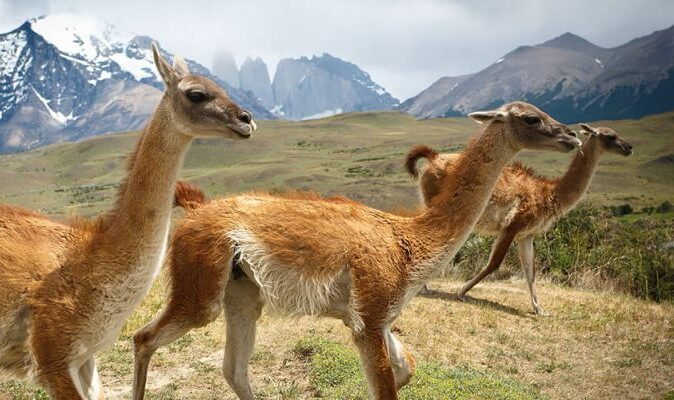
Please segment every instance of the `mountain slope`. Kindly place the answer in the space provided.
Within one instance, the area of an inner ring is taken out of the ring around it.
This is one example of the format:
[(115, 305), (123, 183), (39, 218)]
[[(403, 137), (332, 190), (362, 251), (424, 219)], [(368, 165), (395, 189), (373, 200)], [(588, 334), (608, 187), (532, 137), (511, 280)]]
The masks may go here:
[(463, 75), (455, 77), (444, 77), (435, 82), (429, 87), (416, 96), (407, 100), (400, 105), (400, 109), (404, 110), (409, 113), (422, 118), (429, 118), (441, 116), (437, 114), (436, 110), (446, 110), (452, 105), (449, 102), (451, 92), (457, 88), (459, 84), (473, 76), (471, 75)]
[(494, 107), (509, 101), (522, 100), (533, 102), (565, 122), (600, 119), (634, 118), (668, 110), (674, 107), (674, 26), (612, 49), (601, 48), (570, 32), (536, 46), (522, 46), (507, 54), (483, 70), (449, 86), (447, 78), (441, 79), (419, 95), (408, 100), (401, 105), (402, 110), (423, 118), (460, 115), (476, 110)]
[[(163, 84), (155, 73), (150, 48), (152, 38), (119, 32), (111, 25), (96, 20), (68, 15), (54, 15), (30, 20), (13, 31), (0, 35), (0, 152), (14, 152), (50, 143), (115, 131), (137, 129), (145, 122), (160, 96)], [(254, 113), (257, 118), (274, 118), (250, 93), (232, 87), (217, 78), (201, 65), (188, 59), (192, 71), (212, 78), (227, 89), (232, 99)], [(172, 54), (162, 50), (165, 55), (172, 59)]]
[(292, 119), (312, 119), (352, 111), (363, 111), (391, 109), (397, 105), (398, 101), (372, 80), (369, 74), (362, 70), (356, 65), (327, 54), (310, 58), (304, 57), (297, 59), (284, 59), (279, 62), (274, 78), (273, 85), (275, 104), (274, 110), (282, 117)]

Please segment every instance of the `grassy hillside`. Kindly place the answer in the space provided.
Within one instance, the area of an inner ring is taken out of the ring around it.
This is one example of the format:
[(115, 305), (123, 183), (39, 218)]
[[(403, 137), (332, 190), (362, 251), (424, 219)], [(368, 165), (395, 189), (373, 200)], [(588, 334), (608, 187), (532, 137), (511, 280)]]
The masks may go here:
[[(543, 279), (538, 295), (552, 317), (533, 317), (524, 281), (483, 282), (471, 291), (472, 302), (458, 302), (454, 294), (462, 283), (446, 280), (432, 283), (433, 294), (414, 299), (395, 325), (395, 331), (417, 357), (420, 371), (402, 398), (441, 398), (461, 394), (460, 398), (546, 398), (556, 399), (601, 398), (641, 399), (674, 396), (674, 305), (668, 301), (658, 304), (615, 293), (564, 288)], [(211, 197), (255, 189), (282, 190), (289, 188), (310, 189), (325, 194), (342, 194), (383, 209), (410, 208), (417, 203), (416, 185), (402, 171), (403, 156), (413, 144), (426, 143), (442, 151), (458, 151), (478, 127), (465, 117), (419, 121), (403, 113), (383, 112), (349, 114), (307, 122), (263, 121), (253, 140), (238, 142), (220, 140), (196, 141), (190, 150), (181, 176), (203, 187)], [(52, 146), (25, 153), (0, 157), (0, 202), (20, 205), (58, 216), (71, 214), (92, 215), (108, 207), (122, 178), (125, 155), (132, 148), (138, 133), (123, 133)], [(361, 398), (365, 392), (347, 329), (340, 322), (306, 317), (291, 321), (263, 316), (250, 372), (257, 396), (262, 399), (307, 399), (321, 396), (326, 399)], [(537, 263), (549, 270), (546, 278), (592, 288), (584, 271), (603, 277), (618, 269), (645, 269), (633, 279), (647, 276), (642, 287), (652, 291), (651, 270), (671, 287), (671, 267), (646, 269), (654, 255), (667, 253), (656, 262), (671, 260), (671, 252), (660, 246), (671, 237), (671, 223), (653, 225), (635, 223), (629, 230), (603, 214), (581, 207), (536, 244), (542, 251)], [(674, 200), (674, 112), (632, 121), (597, 122), (617, 130), (635, 145), (635, 154), (628, 158), (610, 155), (603, 160), (590, 191), (590, 198), (601, 204), (632, 204), (636, 209)], [(235, 398), (221, 374), (224, 323), (220, 320), (158, 351), (151, 364), (148, 399), (178, 399)], [(97, 357), (106, 393), (110, 399), (129, 398), (133, 364), (131, 334), (158, 312), (162, 301), (162, 285), (158, 282), (142, 306), (133, 314), (115, 346)], [(526, 152), (519, 158), (549, 176), (562, 173), (571, 157), (567, 154)], [(46, 399), (45, 393), (18, 381), (0, 382), (0, 399)], [(472, 241), (465, 249), (462, 263), (479, 269), (488, 253), (488, 242)], [(672, 212), (656, 215), (671, 220)]]
[[(271, 189), (298, 188), (315, 190), (324, 194), (343, 194), (377, 207), (385, 208), (410, 207), (417, 203), (416, 186), (404, 173), (402, 165), (404, 155), (412, 145), (422, 143), (431, 145), (442, 151), (457, 151), (479, 127), (467, 118), (450, 118), (419, 121), (406, 114), (391, 112), (346, 114), (319, 120), (299, 122), (277, 121), (261, 121), (259, 130), (252, 140), (237, 142), (218, 140), (199, 140), (194, 143), (188, 154), (182, 177), (201, 185), (209, 195), (218, 196), (254, 189)], [(115, 186), (122, 179), (125, 154), (132, 149), (138, 133), (124, 133), (99, 137), (81, 142), (55, 145), (25, 153), (0, 157), (0, 202), (22, 205), (56, 215), (73, 213), (91, 215), (109, 206)], [(590, 191), (589, 197), (608, 204), (630, 203), (637, 207), (658, 205), (661, 201), (674, 199), (674, 112), (637, 120), (601, 122), (594, 123), (612, 127), (633, 142), (636, 153), (628, 158), (612, 155), (605, 156)], [(520, 158), (543, 174), (554, 175), (562, 173), (571, 158), (569, 154), (524, 152)]]

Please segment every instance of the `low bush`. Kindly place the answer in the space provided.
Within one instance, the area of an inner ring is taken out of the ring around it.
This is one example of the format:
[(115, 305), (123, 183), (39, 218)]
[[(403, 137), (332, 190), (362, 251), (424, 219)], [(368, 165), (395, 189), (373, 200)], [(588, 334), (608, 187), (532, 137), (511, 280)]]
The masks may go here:
[[(576, 287), (599, 289), (610, 289), (633, 294), (638, 297), (657, 301), (674, 300), (674, 219), (652, 217), (645, 214), (638, 215), (632, 214), (628, 219), (615, 217), (612, 209), (584, 203), (555, 223), (549, 231), (535, 239), (537, 270), (556, 282)], [(493, 239), (473, 236), (461, 250), (456, 259), (453, 273), (462, 279), (469, 277), (486, 264)], [(514, 244), (497, 278), (507, 276), (520, 270)]]

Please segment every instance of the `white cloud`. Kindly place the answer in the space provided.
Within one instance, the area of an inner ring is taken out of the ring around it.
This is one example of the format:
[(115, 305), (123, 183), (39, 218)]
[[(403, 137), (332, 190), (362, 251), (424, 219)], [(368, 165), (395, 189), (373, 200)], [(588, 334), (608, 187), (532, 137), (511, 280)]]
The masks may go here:
[(24, 20), (35, 15), (58, 12), (83, 13), (107, 20), (122, 29), (154, 37), (169, 49), (210, 66), (216, 50), (225, 49), (234, 54), (240, 63), (247, 55), (263, 57), (272, 71), (280, 58), (317, 54), (327, 52), (355, 63), (370, 73), (376, 81), (402, 100), (415, 94), (443, 75), (457, 75), (477, 71), (519, 45), (540, 43), (570, 30), (601, 46), (611, 47), (674, 24), (674, 0), (639, 1), (599, 0), (591, 2), (576, 0), (561, 2), (548, 0), (490, 1), (455, 1), (431, 0), (409, 1), (362, 0), (322, 1), (311, 0), (265, 1), (242, 1), (205, 0), (201, 1), (120, 0), (101, 2), (85, 0), (0, 0), (0, 30), (6, 31), (17, 26)]

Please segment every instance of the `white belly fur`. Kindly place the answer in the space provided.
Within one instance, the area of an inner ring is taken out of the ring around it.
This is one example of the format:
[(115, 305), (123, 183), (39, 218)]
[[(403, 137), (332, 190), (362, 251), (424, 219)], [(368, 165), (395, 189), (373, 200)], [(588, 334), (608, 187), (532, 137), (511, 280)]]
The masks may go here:
[(251, 232), (244, 228), (240, 228), (231, 231), (229, 235), (235, 247), (236, 257), (245, 262), (244, 270), (250, 271), (252, 280), (259, 286), (265, 303), (272, 314), (295, 317), (306, 315), (335, 317), (341, 319), (349, 326), (356, 330), (361, 330), (363, 323), (352, 301), (349, 271), (346, 265), (337, 275), (329, 275), (322, 277), (307, 277), (295, 269), (281, 265), (268, 255), (263, 245), (259, 243)]

